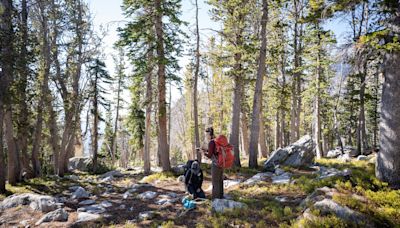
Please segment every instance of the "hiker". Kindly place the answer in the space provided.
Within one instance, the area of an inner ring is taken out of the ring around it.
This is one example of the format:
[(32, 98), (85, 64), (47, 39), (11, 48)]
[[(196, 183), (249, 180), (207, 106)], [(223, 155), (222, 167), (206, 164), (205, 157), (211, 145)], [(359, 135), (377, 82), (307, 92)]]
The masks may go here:
[(218, 162), (217, 153), (217, 149), (216, 144), (214, 140), (215, 138), (214, 131), (212, 127), (210, 127), (206, 129), (206, 137), (209, 142), (207, 151), (203, 149), (203, 152), (204, 150), (206, 156), (212, 160), (211, 172), (212, 180), (212, 199), (216, 199), (217, 198), (222, 199), (224, 194), (223, 191), (223, 168), (219, 167), (217, 163)]
[(202, 187), (203, 177), (203, 173), (197, 160), (191, 160), (187, 162), (187, 170), (185, 173), (185, 184), (189, 193), (192, 194), (194, 199), (201, 198), (205, 198), (205, 194), (201, 187)]

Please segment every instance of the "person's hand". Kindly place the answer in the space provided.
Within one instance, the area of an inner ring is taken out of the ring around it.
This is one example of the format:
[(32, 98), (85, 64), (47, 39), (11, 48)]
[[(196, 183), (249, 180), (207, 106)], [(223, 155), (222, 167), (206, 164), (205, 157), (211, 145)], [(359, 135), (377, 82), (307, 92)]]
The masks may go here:
[(197, 190), (197, 194), (198, 193), (201, 191), (199, 187)]

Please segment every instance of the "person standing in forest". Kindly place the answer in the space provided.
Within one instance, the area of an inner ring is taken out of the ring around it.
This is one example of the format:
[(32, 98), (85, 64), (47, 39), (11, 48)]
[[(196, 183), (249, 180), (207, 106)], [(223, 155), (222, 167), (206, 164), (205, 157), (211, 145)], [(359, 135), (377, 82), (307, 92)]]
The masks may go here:
[(214, 140), (215, 138), (214, 131), (212, 127), (210, 127), (206, 129), (206, 138), (209, 142), (208, 145), (208, 149), (202, 149), (205, 153), (206, 156), (212, 160), (211, 172), (212, 178), (212, 199), (216, 199), (217, 198), (222, 199), (224, 194), (223, 191), (223, 168), (219, 167), (217, 161), (217, 149), (216, 144)]

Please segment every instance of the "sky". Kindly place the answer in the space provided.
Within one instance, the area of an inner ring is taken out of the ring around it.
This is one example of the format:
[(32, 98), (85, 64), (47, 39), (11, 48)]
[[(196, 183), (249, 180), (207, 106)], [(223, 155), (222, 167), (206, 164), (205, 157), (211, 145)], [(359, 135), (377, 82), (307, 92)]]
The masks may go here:
[[(117, 28), (124, 25), (126, 20), (121, 9), (122, 0), (86, 0), (94, 17), (93, 21), (95, 30), (100, 31), (100, 27), (106, 28), (108, 32), (106, 36), (103, 40), (103, 47), (106, 58), (106, 62), (107, 68), (112, 76), (114, 72), (114, 65), (112, 55), (116, 53), (113, 49), (114, 44), (118, 39), (118, 35)], [(212, 21), (210, 15), (210, 6), (203, 0), (199, 0), (199, 25), (202, 42), (208, 39), (213, 33), (210, 29), (216, 30), (221, 26), (216, 22)], [(332, 20), (326, 23), (324, 27), (333, 31), (334, 31), (339, 44), (344, 42), (344, 38), (348, 29), (343, 18)], [(193, 0), (182, 0), (182, 15), (181, 19), (191, 23), (185, 31), (188, 35), (192, 35), (187, 29), (193, 30), (193, 24), (195, 20), (195, 9), (193, 4)], [(173, 87), (172, 92), (172, 99), (173, 103), (178, 100), (180, 96), (180, 92), (177, 87)], [(184, 67), (189, 61), (189, 56), (183, 56), (179, 61), (182, 69), (180, 74), (182, 75)]]
[[(93, 15), (93, 23), (96, 31), (100, 31), (100, 27), (106, 28), (108, 32), (103, 41), (103, 46), (106, 58), (106, 63), (107, 69), (112, 76), (114, 72), (114, 64), (112, 56), (116, 52), (112, 49), (114, 44), (118, 39), (118, 35), (117, 28), (123, 26), (126, 20), (121, 9), (122, 0), (86, 0)], [(210, 28), (215, 29), (218, 27), (218, 23), (212, 21), (209, 13), (210, 7), (204, 2), (206, 1), (199, 0), (199, 27), (202, 39), (205, 40), (212, 35)], [(193, 23), (195, 20), (195, 8), (191, 0), (182, 0), (182, 20)], [(180, 92), (176, 86), (173, 86), (172, 91), (172, 99), (173, 103), (178, 100), (180, 96)], [(189, 56), (183, 56), (179, 61), (181, 67), (183, 72), (184, 67), (189, 61)], [(187, 29), (193, 29), (193, 25), (190, 24)], [(188, 36), (190, 31), (186, 30)]]

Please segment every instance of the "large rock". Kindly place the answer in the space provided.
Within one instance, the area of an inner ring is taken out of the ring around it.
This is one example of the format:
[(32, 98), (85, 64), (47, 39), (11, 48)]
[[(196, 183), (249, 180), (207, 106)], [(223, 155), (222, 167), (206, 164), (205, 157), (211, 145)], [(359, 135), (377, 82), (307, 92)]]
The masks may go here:
[(342, 152), (340, 148), (336, 148), (333, 150), (328, 151), (326, 157), (329, 158), (336, 158), (340, 156), (341, 154), (342, 156)]
[(268, 171), (275, 171), (275, 166), (280, 165), (284, 165), (296, 167), (304, 166), (308, 166), (312, 163), (315, 156), (314, 150), (315, 144), (310, 136), (306, 135), (301, 138), (296, 142), (287, 147), (279, 149), (273, 152), (268, 160), (264, 164), (264, 168)]
[(68, 213), (63, 209), (57, 209), (57, 210), (50, 212), (46, 214), (40, 219), (37, 221), (35, 225), (37, 226), (43, 223), (57, 221), (61, 221), (63, 222), (68, 220)]
[(368, 218), (364, 215), (349, 208), (345, 206), (340, 205), (332, 200), (330, 199), (324, 199), (320, 201), (319, 201), (314, 204), (314, 208), (320, 211), (321, 215), (335, 214), (338, 217), (344, 220), (352, 222), (362, 227), (373, 227), (371, 223), (368, 222)]
[(90, 205), (78, 208), (77, 211), (80, 212), (85, 212), (93, 214), (101, 214), (105, 212), (107, 210), (104, 207), (98, 204), (94, 204), (96, 205)]
[(28, 193), (23, 193), (25, 194), (13, 195), (8, 197), (1, 202), (0, 203), (0, 211), (22, 205), (29, 205), (32, 209), (46, 213), (54, 210), (57, 209), (57, 201), (54, 197), (50, 196), (36, 194)]
[(239, 185), (241, 182), (241, 180), (225, 180), (223, 181), (224, 189), (225, 189), (233, 187)]
[(139, 217), (138, 215), (139, 220), (149, 220), (154, 218), (155, 216), (155, 212), (153, 211), (147, 211), (139, 213)]
[(92, 159), (89, 157), (73, 157), (69, 159), (68, 168), (71, 171), (77, 170), (82, 171), (88, 171), (91, 169), (92, 165)]
[(238, 202), (232, 200), (222, 199), (214, 199), (212, 202), (212, 207), (213, 211), (220, 213), (226, 211), (224, 210), (229, 209), (242, 208), (246, 206), (244, 203)]
[(178, 175), (182, 175), (184, 174), (185, 166), (187, 165), (183, 164), (179, 164), (179, 165), (172, 167), (172, 171), (176, 174)]
[(291, 175), (290, 173), (285, 172), (280, 175), (277, 175), (272, 177), (272, 183), (275, 184), (288, 184), (290, 183)]

